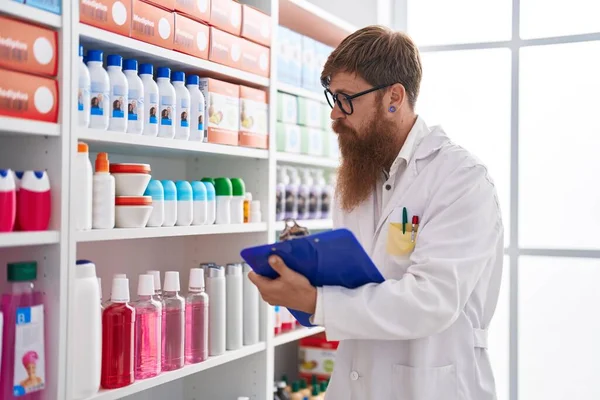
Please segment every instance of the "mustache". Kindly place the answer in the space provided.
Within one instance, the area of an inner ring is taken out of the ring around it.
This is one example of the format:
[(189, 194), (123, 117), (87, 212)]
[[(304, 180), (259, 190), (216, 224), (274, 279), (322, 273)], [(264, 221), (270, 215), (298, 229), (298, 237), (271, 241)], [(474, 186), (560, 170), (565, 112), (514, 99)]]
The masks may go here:
[(355, 130), (345, 125), (344, 124), (341, 120), (336, 120), (332, 122), (332, 129), (335, 133), (340, 134), (355, 134)]

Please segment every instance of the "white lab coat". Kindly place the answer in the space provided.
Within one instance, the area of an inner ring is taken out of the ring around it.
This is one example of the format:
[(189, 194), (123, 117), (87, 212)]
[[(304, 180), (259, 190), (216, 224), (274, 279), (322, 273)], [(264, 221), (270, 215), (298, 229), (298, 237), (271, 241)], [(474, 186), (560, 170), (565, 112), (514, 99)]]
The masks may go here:
[[(374, 218), (377, 208), (375, 195), (348, 214), (334, 209), (334, 226), (348, 228), (354, 233), (387, 280), (381, 284), (368, 284), (352, 290), (334, 286), (319, 288), (314, 322), (325, 327), (328, 340), (341, 340), (336, 356), (334, 371), (325, 400), (496, 400), (495, 385), (487, 350), (487, 329), (496, 307), (501, 280), (503, 256), (503, 229), (496, 191), (484, 165), (464, 149), (453, 143), (439, 127), (428, 128), (419, 116), (380, 191), (381, 215), (377, 222)], [(402, 207), (407, 207), (409, 227), (414, 214), (420, 219), (413, 250), (410, 232), (405, 233), (391, 222), (402, 222)]]

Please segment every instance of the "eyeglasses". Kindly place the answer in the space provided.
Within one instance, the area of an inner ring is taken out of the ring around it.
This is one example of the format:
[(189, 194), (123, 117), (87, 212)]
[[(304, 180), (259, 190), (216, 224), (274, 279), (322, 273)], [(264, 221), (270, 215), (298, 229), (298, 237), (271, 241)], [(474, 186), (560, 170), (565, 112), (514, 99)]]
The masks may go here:
[(341, 111), (346, 115), (351, 115), (354, 110), (352, 100), (372, 92), (386, 88), (394, 84), (387, 84), (373, 87), (367, 90), (357, 93), (353, 95), (349, 95), (345, 93), (334, 93), (328, 88), (324, 89), (325, 96), (329, 105), (333, 109), (335, 106), (337, 104)]

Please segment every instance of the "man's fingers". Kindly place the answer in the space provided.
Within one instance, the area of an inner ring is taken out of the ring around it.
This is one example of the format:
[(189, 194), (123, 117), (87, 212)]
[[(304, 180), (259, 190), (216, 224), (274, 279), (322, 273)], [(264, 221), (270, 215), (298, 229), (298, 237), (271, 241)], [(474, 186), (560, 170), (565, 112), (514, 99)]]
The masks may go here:
[(277, 256), (271, 256), (269, 259), (269, 263), (272, 268), (281, 276), (283, 276), (289, 272), (290, 270), (285, 264), (281, 258)]
[(248, 275), (248, 277), (252, 283), (256, 285), (259, 289), (265, 283), (271, 280), (255, 273), (254, 271), (250, 271)]

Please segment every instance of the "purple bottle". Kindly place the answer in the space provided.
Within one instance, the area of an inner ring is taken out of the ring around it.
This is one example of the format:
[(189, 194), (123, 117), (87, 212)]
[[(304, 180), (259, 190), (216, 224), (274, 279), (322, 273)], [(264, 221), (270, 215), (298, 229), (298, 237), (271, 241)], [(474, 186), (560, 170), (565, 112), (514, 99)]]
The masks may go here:
[(162, 339), (162, 371), (168, 371), (175, 370), (183, 367), (185, 359), (184, 354), (185, 321), (185, 299), (178, 294), (180, 289), (179, 272), (175, 271), (167, 271), (165, 274), (163, 298), (164, 306), (163, 304)]
[(204, 272), (201, 268), (191, 268), (190, 275), (185, 314), (186, 322), (185, 347), (185, 358), (186, 364), (194, 364), (208, 359), (208, 310), (209, 298), (205, 291)]
[(160, 373), (162, 368), (161, 361), (161, 354), (162, 308), (161, 303), (154, 299), (154, 276), (147, 274), (139, 276), (138, 285), (138, 300), (134, 305), (136, 314), (135, 325), (134, 354), (134, 371), (136, 380), (146, 379), (156, 376)]
[(285, 192), (285, 218), (289, 218), (298, 219), (298, 191), (300, 180), (296, 169), (288, 168), (289, 175), (289, 179), (286, 183)]

